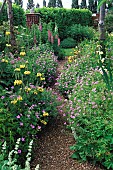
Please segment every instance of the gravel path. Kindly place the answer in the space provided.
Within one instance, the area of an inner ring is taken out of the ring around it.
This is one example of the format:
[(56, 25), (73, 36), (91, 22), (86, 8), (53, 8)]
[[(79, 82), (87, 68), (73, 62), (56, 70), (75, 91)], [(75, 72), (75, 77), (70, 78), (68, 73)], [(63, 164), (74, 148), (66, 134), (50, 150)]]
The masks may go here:
[[(102, 170), (101, 168), (94, 166), (89, 163), (80, 163), (70, 157), (72, 153), (72, 151), (70, 151), (69, 147), (76, 143), (73, 137), (71, 132), (68, 130), (66, 128), (64, 124), (65, 120), (64, 121), (62, 114), (64, 114), (60, 112), (56, 119), (55, 119), (48, 124), (46, 129), (40, 134), (39, 138), (35, 144), (34, 149), (35, 154), (34, 157), (33, 161), (31, 165), (31, 170), (34, 170), (37, 164), (41, 165), (40, 166), (40, 170)], [(60, 73), (60, 72), (63, 68), (65, 61), (61, 62), (59, 62), (58, 73), (59, 75)], [(56, 91), (58, 93), (58, 97), (63, 101), (64, 105), (63, 111), (64, 109), (65, 111), (65, 103), (64, 98)], [(54, 89), (55, 91), (55, 86)]]

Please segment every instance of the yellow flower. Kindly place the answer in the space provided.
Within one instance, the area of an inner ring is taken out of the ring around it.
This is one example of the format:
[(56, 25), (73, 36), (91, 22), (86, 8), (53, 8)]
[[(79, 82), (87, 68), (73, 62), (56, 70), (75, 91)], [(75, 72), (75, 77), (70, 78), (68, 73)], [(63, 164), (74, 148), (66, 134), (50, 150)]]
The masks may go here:
[(3, 59), (0, 61), (7, 63), (8, 63), (8, 60)]
[(10, 32), (8, 31), (5, 32), (6, 35), (10, 35)]
[(34, 94), (38, 94), (36, 90), (35, 89)]
[(45, 90), (41, 87), (38, 87), (38, 91), (43, 92)]
[(40, 78), (41, 81), (45, 80), (45, 78), (41, 77)]
[(27, 92), (31, 91), (31, 88), (25, 88), (26, 93)]
[(17, 99), (18, 100), (20, 101), (24, 99), (20, 96), (18, 96)]
[(24, 52), (20, 52), (21, 57), (22, 56), (25, 56), (27, 54)]
[(11, 101), (11, 104), (16, 104), (17, 102), (17, 100), (13, 99), (15, 100)]
[(23, 68), (25, 68), (25, 65), (20, 65), (21, 70)]
[(37, 73), (37, 77), (41, 77), (43, 75), (41, 73)]
[(11, 44), (6, 44), (7, 47), (11, 47)]
[(25, 71), (24, 74), (26, 75), (28, 75), (32, 72), (28, 71)]
[(22, 84), (22, 80), (15, 80), (14, 82), (14, 86), (17, 85), (21, 85)]
[(20, 71), (20, 68), (17, 68), (13, 71)]
[(45, 125), (47, 125), (47, 122), (43, 120), (39, 121)]
[(49, 116), (50, 115), (46, 112), (43, 113), (44, 118), (45, 116)]

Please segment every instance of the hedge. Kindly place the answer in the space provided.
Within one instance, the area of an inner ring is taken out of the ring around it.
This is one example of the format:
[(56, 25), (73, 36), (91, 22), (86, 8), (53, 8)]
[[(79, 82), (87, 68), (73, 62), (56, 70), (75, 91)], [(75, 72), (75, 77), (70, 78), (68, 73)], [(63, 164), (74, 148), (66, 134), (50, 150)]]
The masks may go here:
[[(17, 5), (13, 4), (12, 6), (14, 19), (14, 25), (16, 26), (20, 25), (25, 26), (26, 22), (25, 14), (24, 9)], [(4, 24), (3, 23), (4, 20), (6, 22), (8, 19), (7, 12), (7, 8), (6, 4), (3, 10), (2, 14), (0, 14), (0, 25)], [(0, 8), (2, 5), (2, 3), (0, 3)]]
[(91, 11), (90, 11), (87, 9), (73, 9), (57, 8), (47, 8), (43, 7), (45, 8), (36, 8), (35, 11), (36, 13), (40, 13), (42, 17), (42, 21), (48, 23), (51, 21), (55, 24), (55, 21), (58, 27), (60, 38), (63, 39), (65, 38), (65, 31), (67, 28), (68, 27), (75, 24), (80, 24), (84, 26), (91, 26), (92, 24), (92, 15)]

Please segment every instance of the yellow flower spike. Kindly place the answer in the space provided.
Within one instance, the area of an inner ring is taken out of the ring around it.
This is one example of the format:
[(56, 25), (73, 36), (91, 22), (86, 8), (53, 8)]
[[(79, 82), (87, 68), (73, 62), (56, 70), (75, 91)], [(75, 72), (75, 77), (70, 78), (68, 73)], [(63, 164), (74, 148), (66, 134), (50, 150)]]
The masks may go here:
[(25, 65), (20, 65), (21, 70), (23, 68), (25, 68)]
[(11, 44), (6, 44), (6, 47), (11, 47)]
[(17, 68), (13, 71), (20, 71), (20, 68)]
[(42, 87), (38, 87), (38, 91), (41, 92), (45, 91), (44, 90)]
[(6, 30), (5, 35), (10, 35), (10, 33), (11, 32), (7, 31)]
[(16, 104), (17, 102), (17, 100), (13, 99), (15, 100), (11, 101), (11, 104)]
[(45, 112), (43, 114), (44, 118), (45, 116), (49, 116), (49, 113)]
[(27, 54), (24, 52), (20, 52), (20, 56), (25, 56)]
[(37, 77), (41, 77), (43, 75), (41, 73), (37, 73)]
[(39, 121), (45, 125), (47, 125), (47, 122), (43, 120)]
[(31, 88), (25, 88), (26, 93), (27, 92), (31, 91)]
[(14, 82), (14, 86), (17, 85), (21, 85), (22, 84), (22, 80), (15, 80)]
[(46, 79), (42, 77), (41, 78), (40, 76), (40, 80), (43, 81)]
[(8, 60), (2, 59), (1, 62), (8, 63)]
[(25, 71), (24, 74), (26, 75), (28, 75), (32, 72), (28, 71)]

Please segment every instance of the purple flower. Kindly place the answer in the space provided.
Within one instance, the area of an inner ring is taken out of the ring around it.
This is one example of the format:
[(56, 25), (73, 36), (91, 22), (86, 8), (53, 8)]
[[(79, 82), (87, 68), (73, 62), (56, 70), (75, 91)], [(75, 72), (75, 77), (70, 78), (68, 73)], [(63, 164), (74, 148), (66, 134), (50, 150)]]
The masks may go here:
[(20, 155), (22, 151), (19, 149), (18, 152)]
[(20, 126), (23, 126), (23, 124), (24, 123), (20, 122)]
[(20, 115), (19, 115), (15, 117), (18, 119), (20, 119)]
[(32, 125), (30, 125), (33, 130), (35, 128), (35, 126), (31, 124)]
[(41, 126), (38, 126), (39, 131), (41, 128)]
[(25, 141), (25, 138), (23, 137), (22, 136), (21, 141)]
[(2, 96), (1, 99), (4, 99), (5, 97), (6, 96)]

